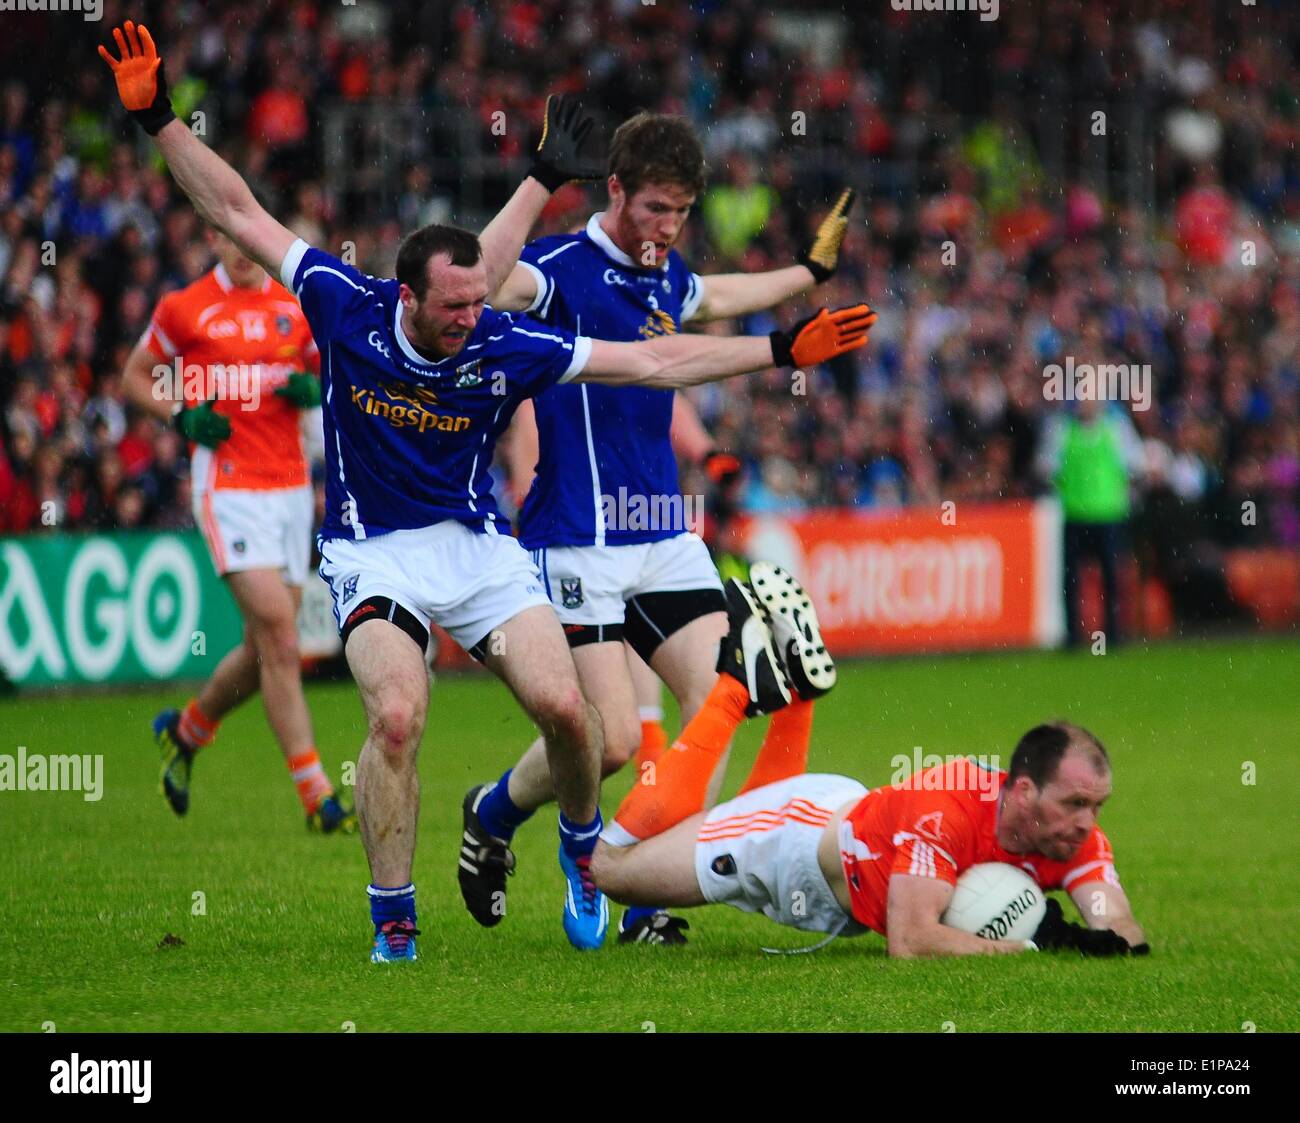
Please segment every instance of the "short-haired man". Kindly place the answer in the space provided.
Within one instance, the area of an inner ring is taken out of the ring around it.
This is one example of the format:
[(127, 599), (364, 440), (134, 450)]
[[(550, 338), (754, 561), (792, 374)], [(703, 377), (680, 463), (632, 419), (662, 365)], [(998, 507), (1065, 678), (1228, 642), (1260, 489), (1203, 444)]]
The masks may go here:
[[(624, 639), (668, 686), (687, 722), (713, 687), (719, 639), (727, 629), (721, 582), (704, 543), (688, 526), (670, 434), (674, 396), (636, 387), (554, 387), (534, 400), (540, 452), (536, 477), (519, 516), (520, 541), (532, 552), (570, 644), (584, 693), (600, 712), (605, 731), (604, 775), (617, 771), (635, 754), (642, 740), (635, 683), (622, 650)], [(633, 340), (675, 335), (688, 322), (725, 319), (772, 307), (826, 279), (834, 273), (854, 193), (844, 190), (797, 263), (771, 272), (701, 276), (690, 271), (674, 248), (707, 177), (703, 149), (685, 118), (642, 112), (619, 126), (608, 152), (608, 206), (576, 234), (541, 238), (528, 244), (493, 305), (526, 311), (550, 325), (612, 339)], [(496, 783), (476, 786), (466, 797), (459, 877), (468, 910), (486, 927), (500, 922), (513, 833), (537, 808), (555, 796), (540, 739)], [(680, 923), (668, 923), (651, 907), (625, 913), (618, 936), (624, 942), (685, 943)]]
[[(165, 709), (154, 718), (153, 732), (162, 754), (161, 788), (174, 813), (184, 817), (190, 806), (192, 765), (198, 752), (213, 741), (222, 720), (237, 706), (259, 691), (311, 829), (326, 833), (355, 831), (355, 814), (337, 796), (321, 762), (301, 681), (297, 615), (309, 566), (314, 503), (300, 429), (300, 411), (319, 405), (318, 353), (302, 309), (289, 292), (223, 234), (211, 229), (206, 235), (218, 264), (194, 283), (162, 298), (124, 368), (124, 385), (132, 402), (157, 418), (174, 424), (191, 443), (192, 499), (195, 518), (216, 569), (228, 586), (244, 624), (243, 641), (226, 653), (202, 688), (181, 710)], [(158, 380), (154, 372), (171, 362), (180, 378)]]
[[(778, 365), (820, 361), (863, 345), (874, 315), (864, 306), (812, 317), (793, 332), (758, 338), (660, 338), (637, 344), (605, 342), (499, 312), (485, 304), (517, 257), (528, 224), (493, 221), (483, 238), (453, 227), (428, 226), (409, 235), (398, 252), (396, 279), (374, 278), (294, 236), (259, 205), (240, 176), (173, 117), (152, 37), (129, 21), (114, 33), (121, 59), (99, 50), (112, 67), (123, 103), (152, 137), (198, 214), (284, 283), (300, 302), (321, 354), (327, 466), (326, 513), (321, 532), (322, 575), (330, 584), (347, 660), (362, 697), (369, 730), (357, 766), (356, 808), (373, 880), (368, 890), (374, 927), (373, 962), (415, 959), (416, 913), (412, 869), (419, 796), (416, 756), (429, 699), (425, 654), (431, 624), (436, 622), (501, 677), (541, 731), (560, 809), (560, 859), (567, 883), (563, 926), (573, 945), (599, 947), (607, 928), (608, 905), (590, 877), (590, 856), (601, 828), (598, 800), (602, 739), (599, 717), (583, 698), (563, 634), (534, 564), (515, 540), (502, 532), (489, 484), (494, 445), (520, 401), (573, 378), (671, 388)], [(534, 171), (515, 192), (526, 203), (508, 215), (536, 214), (553, 188), (573, 176), (552, 162), (573, 157), (585, 128), (571, 108), (548, 104), (547, 127)]]
[[(975, 762), (953, 762), (871, 791), (849, 777), (805, 773), (814, 703), (802, 699), (796, 673), (792, 696), (778, 650), (795, 629), (819, 632), (811, 602), (791, 576), (770, 563), (755, 563), (748, 586), (732, 578), (727, 587), (731, 629), (723, 644), (722, 671), (708, 701), (659, 763), (655, 785), (636, 784), (602, 837), (592, 864), (597, 884), (616, 901), (676, 906), (724, 903), (792, 927), (834, 935), (882, 934), (892, 957), (1013, 953), (1036, 948), (1071, 948), (1087, 955), (1142, 954), (1149, 950), (1117, 877), (1111, 847), (1096, 818), (1111, 789), (1111, 769), (1105, 750), (1093, 734), (1066, 721), (1035, 726), (1020, 739), (1007, 770), (971, 783)], [(1067, 924), (1054, 900), (1032, 941), (986, 940), (941, 922), (961, 872), (984, 862), (1004, 862), (1024, 869), (1044, 890), (1066, 889), (1087, 925)], [(704, 811), (708, 780), (736, 726), (756, 710), (774, 713), (752, 773), (736, 798)]]

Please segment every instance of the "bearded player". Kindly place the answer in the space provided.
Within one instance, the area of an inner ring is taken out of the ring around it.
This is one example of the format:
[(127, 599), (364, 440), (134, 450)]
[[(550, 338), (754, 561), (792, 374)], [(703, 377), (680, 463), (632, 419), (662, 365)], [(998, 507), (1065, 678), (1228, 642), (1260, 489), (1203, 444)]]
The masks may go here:
[(216, 266), (192, 285), (163, 297), (125, 367), (125, 386), (133, 403), (174, 426), (190, 441), (193, 513), (216, 569), (233, 596), (244, 624), (243, 641), (224, 656), (209, 679), (181, 710), (165, 710), (153, 720), (154, 734), (162, 753), (162, 792), (178, 817), (187, 814), (195, 755), (212, 742), (225, 715), (259, 691), (311, 829), (352, 832), (356, 817), (339, 799), (321, 763), (301, 681), (296, 618), (309, 565), (314, 503), (300, 427), (300, 411), (320, 405), (319, 356), (301, 307), (289, 292), (223, 234), (211, 229), (207, 236), (218, 260)]
[(770, 367), (816, 364), (865, 345), (874, 314), (864, 304), (819, 314), (766, 338), (661, 337), (636, 343), (606, 342), (501, 313), (485, 303), (515, 263), (525, 232), (555, 187), (573, 177), (569, 165), (589, 125), (563, 100), (548, 100), (547, 123), (533, 169), (515, 192), (517, 225), (508, 206), (478, 238), (468, 231), (434, 224), (413, 232), (402, 241), (393, 278), (369, 276), (292, 234), (258, 204), (238, 173), (195, 138), (170, 110), (159, 56), (148, 30), (130, 22), (113, 32), (120, 58), (101, 47), (124, 105), (150, 136), (199, 214), (270, 272), (277, 272), (302, 306), (323, 355), (327, 479), (326, 518), (321, 532), (322, 574), (330, 585), (344, 650), (366, 710), (368, 733), (357, 767), (358, 818), (373, 881), (367, 888), (374, 928), (372, 962), (416, 960), (415, 886), (411, 880), (419, 806), (418, 751), (428, 706), (427, 645), (432, 624), (442, 626), (504, 681), (544, 734), (560, 808), (560, 863), (567, 884), (564, 931), (577, 948), (598, 948), (607, 930), (608, 905), (590, 877), (590, 861), (602, 824), (597, 800), (603, 737), (597, 716), (580, 692), (572, 659), (537, 569), (514, 539), (500, 532), (488, 474), (496, 443), (521, 401), (568, 380), (676, 388)]
[[(817, 684), (808, 681), (790, 644), (821, 643), (814, 609), (797, 582), (777, 566), (761, 562), (752, 566), (750, 586), (731, 579), (726, 588), (731, 629), (722, 646), (721, 671), (706, 703), (658, 765), (654, 784), (637, 783), (602, 836), (591, 867), (598, 885), (614, 900), (681, 907), (717, 903), (764, 914), (778, 923), (834, 936), (878, 932), (894, 957), (1015, 953), (1035, 949), (1072, 949), (1086, 955), (1146, 954), (1149, 948), (1116, 875), (1111, 847), (1096, 819), (1112, 788), (1107, 752), (1090, 732), (1066, 722), (1038, 725), (1020, 739), (1007, 770), (978, 785), (969, 780), (973, 761), (937, 766), (898, 784), (870, 790), (848, 777), (805, 773)], [(987, 940), (941, 923), (959, 876), (971, 865), (1001, 861), (1024, 869), (1043, 890), (1067, 890), (1087, 924), (1068, 924), (1053, 898), (1032, 941)], [(704, 812), (708, 782), (735, 729), (748, 715), (774, 714), (752, 772), (736, 798)]]
[[(674, 395), (638, 388), (571, 385), (552, 388), (534, 401), (540, 449), (535, 480), (519, 515), (519, 540), (534, 556), (573, 653), (583, 691), (600, 714), (605, 732), (604, 776), (616, 772), (643, 743), (636, 684), (624, 651), (624, 642), (670, 687), (685, 721), (693, 716), (713, 687), (718, 644), (727, 627), (722, 584), (705, 545), (690, 527), (680, 493), (670, 432)], [(762, 273), (701, 276), (689, 270), (674, 247), (705, 184), (705, 160), (699, 140), (684, 118), (642, 112), (619, 126), (608, 151), (608, 204), (580, 233), (541, 238), (529, 244), (493, 301), (495, 307), (525, 311), (546, 324), (627, 342), (678, 333), (685, 324), (725, 319), (772, 307), (830, 278), (836, 267), (854, 192), (842, 191), (810, 246), (790, 266)], [(555, 795), (540, 738), (493, 784), (478, 785), (466, 795), (458, 875), (466, 906), (480, 924), (491, 927), (502, 919), (507, 873), (515, 868), (509, 844), (517, 828)], [(684, 943), (681, 926), (648, 907), (631, 909), (620, 919), (619, 940), (625, 942)], [(670, 515), (648, 525), (622, 516), (628, 498)]]

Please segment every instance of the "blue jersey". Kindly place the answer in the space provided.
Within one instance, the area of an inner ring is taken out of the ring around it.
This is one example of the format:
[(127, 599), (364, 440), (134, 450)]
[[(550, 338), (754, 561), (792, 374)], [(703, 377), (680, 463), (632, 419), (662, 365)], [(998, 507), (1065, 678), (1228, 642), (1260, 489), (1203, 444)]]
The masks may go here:
[(300, 240), (290, 249), (282, 266), (282, 280), (299, 300), (320, 351), (327, 469), (326, 512), (320, 537), (361, 539), (400, 529), (423, 528), (450, 518), (485, 533), (508, 527), (495, 507), (489, 474), (495, 444), (521, 401), (581, 372), (590, 354), (590, 340), (486, 307), (460, 354), (435, 362), (419, 354), (402, 331), (398, 281), (369, 276)]
[[(667, 390), (582, 384), (552, 387), (534, 401), (540, 446), (537, 474), (520, 514), (519, 539), (528, 548), (636, 544), (666, 539), (690, 528), (672, 522), (649, 529), (637, 520), (620, 519), (617, 514), (640, 505), (665, 502), (667, 509), (683, 510), (681, 503), (666, 503), (679, 495), (677, 467), (669, 436), (674, 394)], [(597, 339), (632, 342), (675, 332), (696, 313), (702, 296), (702, 282), (672, 250), (662, 267), (643, 268), (621, 251), (600, 228), (597, 214), (580, 234), (542, 238), (525, 246), (520, 262), (534, 272), (539, 292), (528, 312), (549, 326)]]

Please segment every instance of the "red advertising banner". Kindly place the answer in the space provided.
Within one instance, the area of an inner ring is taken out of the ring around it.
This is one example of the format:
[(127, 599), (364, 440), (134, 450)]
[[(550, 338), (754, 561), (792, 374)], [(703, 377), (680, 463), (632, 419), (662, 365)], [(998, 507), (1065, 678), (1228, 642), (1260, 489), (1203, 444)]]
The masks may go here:
[(831, 510), (784, 516), (747, 516), (742, 537), (745, 555), (781, 563), (798, 576), (814, 601), (828, 646), (837, 655), (990, 648), (1055, 646), (1064, 635), (1060, 512), (1056, 502), (1045, 500), (987, 504), (945, 504), (938, 508), (913, 508), (881, 513)]

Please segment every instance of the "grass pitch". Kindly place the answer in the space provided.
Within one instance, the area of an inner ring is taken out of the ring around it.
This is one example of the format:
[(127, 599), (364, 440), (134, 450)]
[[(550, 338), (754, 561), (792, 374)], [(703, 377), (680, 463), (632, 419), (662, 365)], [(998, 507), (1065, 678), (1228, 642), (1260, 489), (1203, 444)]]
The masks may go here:
[[(184, 701), (184, 690), (0, 701), (0, 753), (103, 753), (103, 800), (87, 803), (79, 793), (0, 792), (0, 1030), (38, 1032), (49, 1021), (60, 1031), (355, 1030), (582, 1030), (644, 1032), (763, 1030), (982, 1031), (1220, 1031), (1300, 1029), (1295, 861), (1300, 762), (1300, 640), (1288, 638), (1127, 649), (1104, 656), (1017, 654), (855, 663), (843, 666), (840, 687), (817, 710), (810, 766), (878, 784), (890, 781), (895, 754), (999, 753), (1005, 766), (1018, 735), (1038, 720), (1068, 715), (1101, 735), (1115, 760), (1115, 792), (1101, 819), (1115, 846), (1120, 876), (1155, 949), (1145, 962), (1085, 961), (1050, 955), (902, 963), (888, 961), (879, 936), (840, 941), (810, 956), (768, 957), (759, 946), (799, 947), (814, 938), (723, 907), (692, 910), (689, 948), (607, 947), (596, 954), (576, 954), (563, 940), (554, 815), (547, 810), (520, 831), (507, 920), (491, 932), (478, 928), (462, 907), (455, 880), (461, 797), (473, 782), (497, 776), (530, 740), (531, 727), (501, 685), (486, 678), (443, 678), (435, 687), (421, 761), (423, 804), (415, 874), (420, 908), (420, 963), (387, 969), (368, 964), (367, 871), (359, 839), (310, 836), (258, 702), (232, 715), (196, 766), (191, 813), (177, 821), (157, 793), (157, 765), (147, 723), (159, 707)], [(333, 778), (359, 748), (364, 724), (354, 687), (343, 682), (308, 688), (323, 756)], [(741, 731), (727, 791), (739, 786), (762, 733), (760, 721)], [(610, 816), (632, 776), (610, 780), (603, 809)]]

